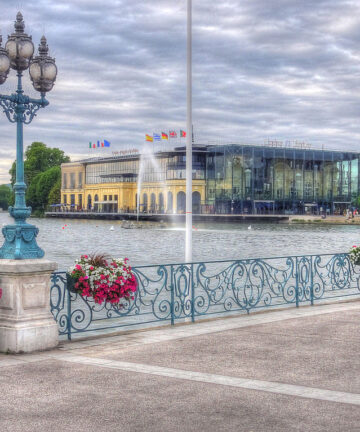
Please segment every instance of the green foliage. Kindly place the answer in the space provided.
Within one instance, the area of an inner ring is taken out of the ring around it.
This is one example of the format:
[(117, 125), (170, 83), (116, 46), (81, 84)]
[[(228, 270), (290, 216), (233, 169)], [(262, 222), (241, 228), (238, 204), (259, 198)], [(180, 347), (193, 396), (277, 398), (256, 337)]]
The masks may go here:
[[(47, 204), (60, 203), (61, 171), (60, 165), (66, 162), (70, 162), (70, 158), (65, 155), (63, 151), (57, 148), (50, 148), (41, 142), (34, 142), (25, 150), (24, 172), (25, 182), (27, 186), (26, 195), (26, 201), (27, 205), (31, 206), (33, 210), (32, 215), (39, 215), (45, 211)], [(11, 184), (14, 185), (16, 180), (16, 162), (14, 162), (9, 172), (11, 176)], [(13, 193), (9, 200), (11, 205), (14, 201)]]
[(10, 201), (12, 193), (11, 189), (9, 186), (5, 185), (0, 185), (0, 206), (3, 210), (7, 210), (8, 206), (10, 205)]
[(61, 200), (61, 178), (59, 178), (59, 179), (54, 185), (50, 191), (49, 193), (48, 200), (48, 205), (55, 204), (59, 204)]
[[(57, 148), (50, 148), (41, 142), (33, 142), (25, 151), (24, 173), (25, 179), (25, 183), (29, 186), (37, 175), (53, 167), (58, 166), (65, 162), (69, 162), (70, 158), (65, 155), (63, 151)], [(14, 162), (9, 172), (11, 176), (11, 184), (14, 185), (16, 177), (16, 163)]]
[(36, 175), (31, 182), (26, 194), (27, 204), (31, 206), (35, 210), (39, 210), (44, 211), (49, 202), (49, 197), (50, 193), (56, 184), (60, 182), (61, 176), (61, 170), (60, 166), (55, 166), (41, 173)]

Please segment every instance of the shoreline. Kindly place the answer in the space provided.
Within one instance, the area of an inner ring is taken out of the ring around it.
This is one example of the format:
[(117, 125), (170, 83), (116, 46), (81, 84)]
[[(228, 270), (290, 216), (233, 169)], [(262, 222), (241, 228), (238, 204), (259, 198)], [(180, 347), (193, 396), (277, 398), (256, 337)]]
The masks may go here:
[(294, 215), (293, 215), (289, 217), (289, 224), (311, 224), (322, 225), (326, 224), (337, 225), (360, 225), (360, 216), (356, 216), (353, 218), (349, 219), (344, 216), (328, 216), (324, 219), (321, 218), (321, 216)]
[[(318, 215), (261, 215), (231, 214), (193, 214), (193, 222), (224, 222), (251, 223), (261, 222), (259, 223), (269, 222), (279, 224), (312, 224), (321, 225), (325, 224), (340, 225), (360, 225), (360, 215), (348, 220), (345, 216), (327, 216), (324, 220)], [(164, 222), (174, 222), (185, 223), (185, 214), (139, 214), (139, 218), (135, 213), (97, 213), (75, 212), (46, 212), (44, 216), (48, 218), (100, 220), (114, 220), (141, 221)]]

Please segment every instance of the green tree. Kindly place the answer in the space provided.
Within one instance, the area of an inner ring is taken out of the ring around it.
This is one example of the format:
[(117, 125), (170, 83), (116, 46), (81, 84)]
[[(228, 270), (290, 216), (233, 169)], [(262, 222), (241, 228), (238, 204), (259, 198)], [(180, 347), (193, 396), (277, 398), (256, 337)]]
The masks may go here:
[(7, 210), (9, 205), (10, 205), (11, 193), (11, 188), (7, 185), (1, 185), (0, 188), (0, 206), (3, 210)]
[[(57, 148), (50, 148), (41, 142), (33, 142), (25, 151), (24, 171), (25, 183), (29, 186), (34, 178), (39, 174), (53, 167), (58, 166), (65, 162), (69, 162), (70, 158), (65, 155), (63, 151)], [(14, 185), (16, 178), (16, 162), (14, 162), (10, 170), (11, 180), (11, 184)]]
[[(49, 202), (49, 197), (50, 191), (54, 188), (52, 195), (52, 200), (56, 200), (55, 185), (60, 184), (61, 173), (60, 166), (62, 163), (69, 162), (70, 158), (65, 155), (63, 151), (57, 148), (50, 148), (41, 142), (34, 142), (25, 150), (24, 172), (25, 182), (27, 186), (26, 195), (26, 199), (27, 205), (31, 206), (35, 213), (39, 214), (45, 210)], [(11, 184), (14, 185), (16, 180), (16, 162), (14, 162), (9, 172), (11, 176)], [(14, 193), (12, 193), (10, 199), (10, 204), (14, 203)], [(60, 186), (57, 186), (60, 195)], [(60, 198), (56, 201), (60, 202)]]
[(48, 200), (48, 205), (55, 204), (59, 204), (61, 201), (61, 178), (59, 178), (52, 188), (49, 193)]
[(34, 211), (39, 211), (43, 212), (46, 208), (49, 203), (49, 197), (50, 193), (55, 186), (60, 183), (61, 179), (61, 170), (60, 166), (55, 166), (43, 172), (38, 174), (33, 178), (27, 191), (27, 204), (31, 206)]

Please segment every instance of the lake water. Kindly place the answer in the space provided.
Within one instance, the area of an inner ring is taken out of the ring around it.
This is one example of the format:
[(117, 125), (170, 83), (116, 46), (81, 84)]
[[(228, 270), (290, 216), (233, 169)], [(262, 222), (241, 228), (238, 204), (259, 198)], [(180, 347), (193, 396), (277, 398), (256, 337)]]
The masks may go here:
[[(58, 262), (60, 270), (65, 270), (73, 264), (74, 260), (82, 254), (94, 252), (103, 252), (115, 257), (129, 257), (131, 265), (175, 263), (184, 261), (184, 245), (185, 231), (184, 226), (169, 225), (165, 228), (154, 228), (155, 224), (144, 224), (144, 229), (121, 229), (121, 221), (97, 221), (62, 219), (40, 219), (32, 218), (27, 221), (39, 227), (38, 243), (45, 251), (45, 258)], [(193, 234), (193, 261), (202, 261), (309, 254), (317, 254), (345, 252), (360, 241), (360, 226), (336, 225), (296, 225), (261, 223), (251, 225), (251, 229), (248, 229), (249, 224), (239, 223), (195, 223)], [(7, 224), (13, 221), (7, 213), (0, 213), (0, 224)], [(112, 225), (115, 230), (110, 230)]]

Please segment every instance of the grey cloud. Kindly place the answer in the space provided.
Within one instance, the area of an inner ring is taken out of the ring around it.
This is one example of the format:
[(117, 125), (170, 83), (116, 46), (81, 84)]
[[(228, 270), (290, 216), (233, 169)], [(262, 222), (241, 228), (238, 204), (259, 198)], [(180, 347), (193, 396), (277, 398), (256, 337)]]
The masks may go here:
[[(195, 134), (200, 141), (212, 140), (262, 143), (266, 138), (299, 139), (327, 147), (357, 149), (360, 136), (359, 124), (360, 64), (360, 5), (354, 0), (228, 0), (219, 2), (193, 1), (193, 111)], [(36, 45), (44, 31), (59, 68), (59, 75), (53, 91), (48, 96), (50, 107), (40, 111), (31, 125), (25, 128), (25, 146), (36, 140), (41, 140), (52, 146), (57, 146), (75, 157), (87, 152), (87, 142), (104, 137), (110, 139), (114, 148), (142, 146), (144, 133), (185, 127), (186, 117), (186, 3), (167, 0), (136, 2), (128, 0), (67, 0), (59, 2), (54, 0), (29, 0), (22, 8), (27, 30), (31, 34)], [(0, 118), (0, 151), (4, 151), (3, 161), (14, 157), (15, 129), (2, 114)], [(6, 0), (0, 0), (1, 14), (0, 25), (4, 39), (12, 30), (17, 8)], [(2, 89), (3, 93), (13, 91), (15, 84), (14, 72)], [(23, 86), (28, 94), (35, 95), (26, 73)], [(7, 169), (0, 164), (0, 179), (5, 178)]]

